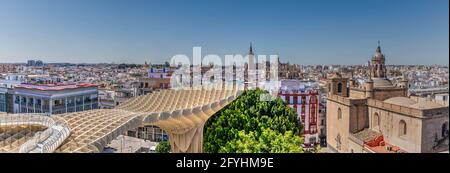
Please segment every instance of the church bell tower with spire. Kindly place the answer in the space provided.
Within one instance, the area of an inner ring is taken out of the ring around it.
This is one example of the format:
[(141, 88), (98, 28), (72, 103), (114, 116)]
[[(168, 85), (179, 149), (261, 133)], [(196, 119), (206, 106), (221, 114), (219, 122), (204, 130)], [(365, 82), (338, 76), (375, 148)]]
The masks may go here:
[(371, 78), (386, 78), (386, 73), (385, 58), (384, 54), (382, 54), (380, 43), (380, 41), (378, 41), (378, 47), (377, 47), (375, 55), (372, 57), (371, 62), (370, 68)]
[(251, 88), (253, 88), (255, 82), (258, 82), (255, 80), (256, 76), (255, 77), (256, 68), (255, 59), (252, 44), (251, 42), (249, 50), (245, 64), (244, 78), (245, 86), (246, 89)]
[(256, 69), (254, 68), (255, 66), (255, 59), (253, 50), (252, 45), (252, 43), (250, 43), (250, 46), (248, 56), (248, 62), (247, 60), (248, 65), (248, 69), (252, 70)]

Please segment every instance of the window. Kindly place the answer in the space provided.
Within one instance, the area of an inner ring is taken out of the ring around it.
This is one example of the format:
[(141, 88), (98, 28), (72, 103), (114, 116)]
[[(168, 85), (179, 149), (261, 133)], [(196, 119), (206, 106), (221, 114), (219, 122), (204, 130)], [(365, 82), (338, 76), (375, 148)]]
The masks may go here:
[(316, 109), (315, 105), (312, 105), (310, 108), (310, 122), (315, 124), (317, 121), (317, 116), (315, 111)]
[(338, 83), (338, 93), (342, 93), (342, 83)]
[(323, 118), (321, 121), (321, 125), (325, 125), (324, 120)]
[(80, 98), (76, 98), (76, 102), (77, 104), (81, 104), (82, 103), (82, 99)]
[(54, 106), (61, 106), (62, 104), (62, 100), (54, 100)]
[(405, 136), (407, 133), (407, 126), (405, 121), (403, 120), (402, 119), (399, 123), (399, 136)]
[(84, 98), (85, 102), (86, 103), (90, 103), (91, 102), (91, 98), (90, 97), (86, 97)]
[(311, 102), (314, 103), (316, 103), (316, 97), (312, 96), (311, 98)]
[(373, 120), (373, 127), (379, 127), (380, 123), (380, 118), (378, 113), (374, 113)]
[(29, 98), (28, 101), (28, 105), (31, 106), (34, 104), (34, 99), (33, 98)]
[(338, 108), (338, 114), (337, 112), (338, 120), (341, 119), (342, 119), (342, 112), (340, 108)]

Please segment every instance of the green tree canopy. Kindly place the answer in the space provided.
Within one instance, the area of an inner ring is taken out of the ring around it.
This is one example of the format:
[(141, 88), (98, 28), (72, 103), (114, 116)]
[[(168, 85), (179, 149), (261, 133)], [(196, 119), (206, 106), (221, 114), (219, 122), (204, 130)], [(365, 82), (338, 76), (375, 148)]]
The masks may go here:
[(280, 99), (275, 99), (271, 101), (264, 101), (260, 100), (261, 94), (267, 94), (267, 92), (259, 89), (255, 90), (250, 90), (245, 92), (237, 99), (211, 117), (205, 126), (204, 143), (204, 150), (211, 153), (226, 152), (234, 153), (236, 152), (253, 153), (257, 152), (264, 153), (283, 152), (302, 152), (300, 145), (302, 141), (300, 137), (301, 127), (296, 112)]
[(159, 153), (169, 153), (171, 151), (171, 147), (169, 142), (167, 141), (162, 141), (157, 145), (156, 150), (156, 152)]
[(303, 152), (303, 148), (299, 147), (303, 142), (299, 136), (293, 134), (292, 131), (287, 131), (285, 134), (277, 133), (269, 128), (263, 129), (262, 135), (258, 136), (252, 132), (246, 133), (243, 131), (239, 131), (238, 138), (227, 143), (226, 146), (220, 148), (219, 153), (299, 153)]

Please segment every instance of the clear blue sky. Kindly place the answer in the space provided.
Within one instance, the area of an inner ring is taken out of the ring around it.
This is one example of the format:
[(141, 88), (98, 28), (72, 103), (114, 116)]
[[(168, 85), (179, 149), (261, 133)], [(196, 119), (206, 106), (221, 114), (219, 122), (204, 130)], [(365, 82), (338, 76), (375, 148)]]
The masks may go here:
[(203, 55), (211, 53), (218, 54), (246, 54), (251, 41), (256, 54), (274, 54), (279, 53), (282, 60), (301, 64), (365, 64), (374, 53), (379, 39), (389, 64), (448, 64), (449, 54), (449, 0), (287, 0), (102, 0), (0, 0), (0, 62), (25, 62), (29, 57), (41, 59), (47, 62), (58, 62), (91, 63), (95, 62), (136, 63), (152, 62), (157, 63), (167, 61), (176, 54), (186, 54), (192, 57), (192, 46), (203, 46)]

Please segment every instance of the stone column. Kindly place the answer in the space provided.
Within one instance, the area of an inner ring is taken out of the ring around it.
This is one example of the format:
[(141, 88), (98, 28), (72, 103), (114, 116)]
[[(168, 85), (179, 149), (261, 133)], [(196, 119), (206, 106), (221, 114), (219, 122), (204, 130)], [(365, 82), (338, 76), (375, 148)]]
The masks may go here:
[(41, 99), (41, 113), (44, 113), (43, 107), (44, 101), (44, 99)]
[(33, 113), (36, 113), (36, 99), (37, 98), (33, 97)]
[(29, 99), (28, 97), (25, 97), (25, 103), (26, 109), (26, 113), (30, 112), (29, 111), (28, 105)]
[(22, 96), (19, 96), (19, 108), (18, 113), (21, 113), (22, 109), (21, 111), (22, 105)]
[[(13, 114), (14, 112), (14, 107), (16, 98), (15, 95), (12, 95), (13, 99), (13, 104), (12, 102), (13, 108)], [(8, 108), (7, 109), (8, 111)]]
[(92, 110), (93, 108), (94, 110), (93, 103), (93, 99), (92, 101), (91, 96), (89, 96), (91, 100), (90, 105)]
[(49, 99), (49, 115), (52, 115), (53, 114), (52, 110), (53, 112), (53, 100), (51, 99)]
[(74, 100), (74, 112), (77, 112), (77, 98), (75, 95)]
[(86, 97), (82, 96), (82, 111), (86, 110), (85, 109), (85, 98)]

